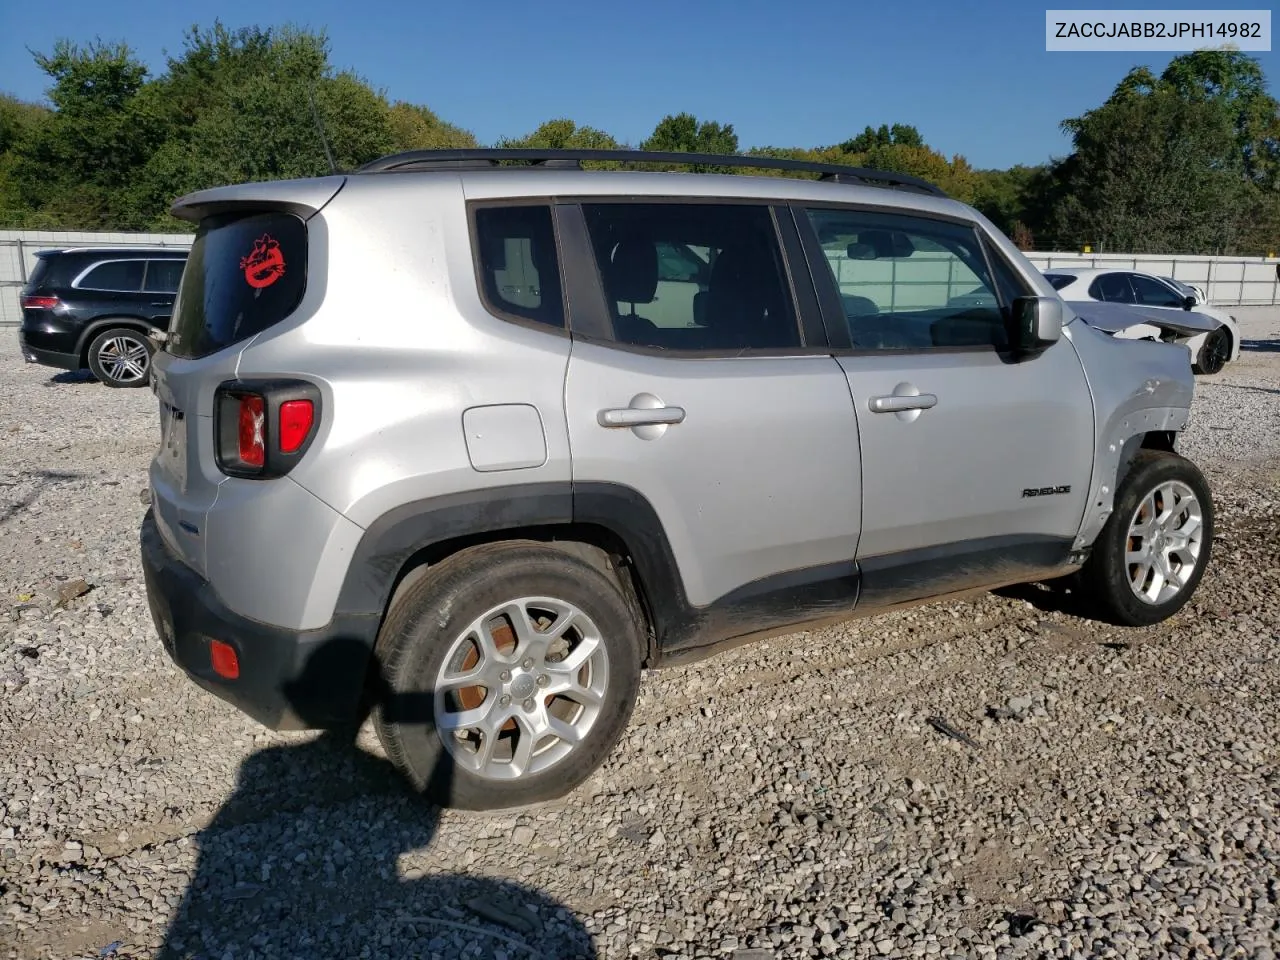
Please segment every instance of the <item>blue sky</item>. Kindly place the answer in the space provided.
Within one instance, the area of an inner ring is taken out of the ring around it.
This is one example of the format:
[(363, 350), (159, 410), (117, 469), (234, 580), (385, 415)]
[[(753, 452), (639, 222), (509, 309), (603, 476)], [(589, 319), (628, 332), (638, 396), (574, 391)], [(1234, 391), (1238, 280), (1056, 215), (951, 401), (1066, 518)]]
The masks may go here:
[[(734, 125), (742, 146), (812, 146), (839, 142), (869, 125), (898, 122), (915, 124), (933, 147), (982, 167), (1039, 162), (1069, 150), (1058, 123), (1100, 103), (1129, 68), (1142, 62), (1160, 70), (1170, 53), (1049, 53), (1044, 50), (1045, 4), (997, 0), (887, 4), (848, 0), (810, 0), (806, 3), (753, 0), (643, 0), (568, 0), (426, 3), (403, 0), (280, 0), (257, 3), (206, 1), (198, 6), (152, 0), (60, 0), (54, 3), (0, 3), (0, 91), (39, 100), (47, 83), (27, 50), (48, 51), (56, 39), (124, 39), (156, 72), (180, 48), (185, 27), (219, 18), (229, 26), (292, 23), (328, 31), (334, 65), (353, 69), (392, 98), (426, 104), (443, 117), (473, 130), (483, 142), (526, 132), (544, 120), (562, 115), (638, 143), (664, 114), (682, 111)], [(1276, 53), (1257, 54), (1270, 77), (1275, 76)], [(1100, 8), (1102, 3), (1052, 3), (1049, 7)]]

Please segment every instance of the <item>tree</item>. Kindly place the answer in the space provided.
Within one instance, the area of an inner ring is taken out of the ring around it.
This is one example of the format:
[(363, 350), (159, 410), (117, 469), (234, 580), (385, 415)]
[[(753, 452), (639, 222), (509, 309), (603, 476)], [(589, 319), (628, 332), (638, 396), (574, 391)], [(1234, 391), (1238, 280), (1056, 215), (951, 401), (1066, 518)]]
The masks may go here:
[(328, 60), (329, 45), (325, 34), (288, 29), (278, 31), (253, 27), (230, 31), (217, 21), (210, 30), (191, 29), (180, 56), (169, 59), (167, 73), (146, 92), (166, 120), (168, 135), (162, 147), (154, 152), (133, 191), (136, 205), (157, 225), (169, 225), (165, 211), (175, 196), (211, 185), (323, 175), (331, 171), (326, 148), (339, 170), (348, 170), (397, 148), (390, 109), (384, 97), (351, 71), (334, 71)]
[(1248, 196), (1242, 173), (1243, 164), (1228, 118), (1214, 103), (1183, 98), (1175, 91), (1161, 86), (1150, 92), (1110, 99), (1102, 106), (1064, 124), (1073, 136), (1075, 151), (1054, 170), (1062, 188), (1053, 217), (1056, 236), (1095, 242), (1108, 250), (1205, 253), (1235, 250)]
[(141, 225), (127, 205), (126, 194), (131, 183), (163, 136), (163, 128), (144, 107), (139, 95), (147, 78), (147, 69), (125, 44), (96, 41), (83, 48), (64, 40), (57, 43), (50, 55), (35, 54), (35, 62), (53, 81), (46, 94), (54, 109), (46, 114), (26, 116), (32, 121), (14, 145), (11, 166), (12, 196), (28, 210), (40, 209), (55, 222), (72, 215), (85, 228), (132, 227)]
[(518, 138), (504, 138), (498, 142), (497, 147), (512, 149), (575, 149), (582, 150), (601, 149), (618, 149), (619, 145), (615, 138), (603, 131), (589, 126), (579, 126), (572, 119), (558, 118), (546, 121), (530, 133)]
[(1072, 243), (1088, 240), (1104, 244), (1103, 249), (1201, 253), (1256, 252), (1272, 240), (1258, 231), (1275, 222), (1275, 189), (1280, 181), (1280, 105), (1266, 93), (1265, 79), (1256, 59), (1232, 50), (1204, 50), (1174, 58), (1159, 77), (1143, 66), (1129, 71), (1102, 105), (1062, 124), (1073, 139), (1074, 153), (1052, 167), (1050, 227), (1056, 235)]
[(1186, 99), (1211, 103), (1224, 112), (1234, 130), (1237, 145), (1243, 159), (1246, 176), (1262, 185), (1275, 186), (1280, 169), (1280, 104), (1268, 94), (1265, 76), (1257, 59), (1237, 50), (1209, 49), (1197, 51), (1174, 58), (1160, 77), (1160, 83)]
[(30, 220), (28, 204), (24, 200), (17, 182), (17, 169), (24, 146), (36, 130), (49, 119), (49, 110), (40, 105), (28, 103), (13, 97), (0, 94), (0, 225), (18, 225)]
[(469, 131), (442, 120), (427, 107), (399, 101), (391, 105), (389, 112), (389, 121), (394, 149), (398, 151), (418, 149), (456, 149), (477, 147), (478, 143), (474, 135)]
[(722, 124), (712, 121), (698, 121), (694, 115), (683, 112), (678, 114), (665, 116), (656, 126), (652, 134), (641, 145), (642, 150), (660, 152), (686, 152), (724, 154), (734, 154), (738, 152), (738, 138), (731, 124)]
[(893, 145), (909, 147), (923, 147), (925, 144), (922, 136), (914, 126), (895, 123), (891, 126), (883, 124), (876, 130), (867, 125), (861, 134), (840, 144), (840, 150), (845, 153), (852, 154), (866, 153), (874, 148)]

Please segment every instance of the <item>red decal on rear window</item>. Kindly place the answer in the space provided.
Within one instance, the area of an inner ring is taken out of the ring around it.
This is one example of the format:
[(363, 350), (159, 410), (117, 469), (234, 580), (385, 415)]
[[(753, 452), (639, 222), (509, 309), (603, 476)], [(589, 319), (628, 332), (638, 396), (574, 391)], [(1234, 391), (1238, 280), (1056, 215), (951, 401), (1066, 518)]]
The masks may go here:
[(255, 241), (252, 252), (240, 260), (240, 266), (243, 271), (247, 283), (254, 288), (265, 288), (276, 282), (285, 273), (285, 260), (278, 242), (268, 234)]

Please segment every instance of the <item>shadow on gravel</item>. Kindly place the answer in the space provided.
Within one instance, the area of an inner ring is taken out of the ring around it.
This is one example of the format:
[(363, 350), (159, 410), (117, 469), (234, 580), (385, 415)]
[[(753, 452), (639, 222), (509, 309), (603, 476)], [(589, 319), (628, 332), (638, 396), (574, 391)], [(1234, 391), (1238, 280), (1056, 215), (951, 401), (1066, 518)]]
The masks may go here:
[[(535, 890), (511, 882), (457, 873), (398, 876), (398, 856), (428, 847), (439, 829), (439, 810), (417, 796), (389, 763), (355, 746), (356, 724), (346, 731), (328, 730), (312, 742), (267, 748), (249, 757), (240, 769), (236, 792), (197, 836), (199, 855), (195, 875), (181, 902), (157, 957), (161, 960), (245, 960), (252, 957), (351, 960), (356, 957), (435, 958), (545, 958), (549, 960), (595, 960), (591, 937), (571, 911)], [(388, 699), (389, 689), (375, 661), (373, 691), (397, 716), (413, 718), (430, 708), (428, 696)], [(350, 663), (351, 647), (336, 641), (311, 660), (329, 664), (315, 673), (332, 675), (333, 664)], [(443, 760), (433, 774), (433, 784), (448, 786), (453, 764)], [(290, 703), (305, 718), (308, 705), (290, 695)]]
[(1280, 340), (1249, 340), (1241, 339), (1241, 351), (1270, 352), (1280, 352)]
[(1095, 613), (1078, 593), (1071, 591), (1066, 577), (1039, 583), (1020, 584), (996, 589), (991, 593), (1009, 599), (1028, 601), (1037, 611), (1047, 613), (1060, 613), (1084, 619), (1093, 619)]
[(48, 386), (54, 386), (72, 384), (96, 383), (96, 379), (90, 371), (85, 370), (65, 371), (50, 377), (43, 385)]
[(35, 483), (29, 492), (16, 502), (0, 506), (0, 524), (7, 522), (20, 513), (37, 500), (48, 489), (66, 481), (83, 479), (85, 475), (80, 473), (44, 470), (23, 471), (15, 476), (0, 482), (0, 488), (17, 485), (34, 479)]

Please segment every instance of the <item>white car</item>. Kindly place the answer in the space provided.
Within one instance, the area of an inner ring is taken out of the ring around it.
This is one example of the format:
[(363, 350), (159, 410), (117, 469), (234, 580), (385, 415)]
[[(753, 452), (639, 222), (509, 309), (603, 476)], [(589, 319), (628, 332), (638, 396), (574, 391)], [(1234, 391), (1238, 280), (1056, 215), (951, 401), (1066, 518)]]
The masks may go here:
[[(1196, 373), (1210, 375), (1219, 373), (1227, 362), (1239, 359), (1240, 337), (1235, 318), (1221, 310), (1200, 302), (1201, 298), (1182, 289), (1183, 285), (1141, 272), (1125, 269), (1052, 267), (1041, 271), (1065, 301), (1093, 301), (1133, 305), (1163, 313), (1167, 311), (1195, 311), (1220, 322), (1221, 327), (1192, 336), (1186, 343), (1193, 356), (1193, 367)], [(1140, 332), (1124, 331), (1116, 335), (1142, 336)]]

